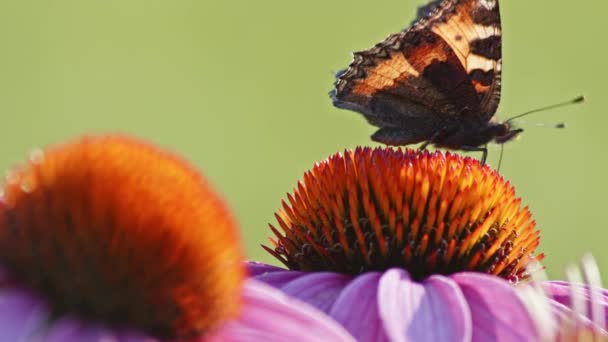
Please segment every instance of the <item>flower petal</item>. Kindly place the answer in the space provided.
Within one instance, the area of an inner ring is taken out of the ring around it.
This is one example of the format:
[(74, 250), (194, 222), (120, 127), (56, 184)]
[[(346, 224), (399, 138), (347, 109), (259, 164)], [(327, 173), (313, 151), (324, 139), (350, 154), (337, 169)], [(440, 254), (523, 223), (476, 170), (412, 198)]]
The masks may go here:
[(286, 271), (285, 269), (275, 266), (255, 261), (247, 261), (245, 264), (248, 270), (249, 276), (254, 277), (267, 273), (275, 272)]
[(340, 293), (352, 279), (352, 277), (336, 273), (322, 272), (324, 273), (310, 273), (293, 280), (280, 288), (286, 294), (310, 304), (325, 313), (329, 313)]
[(352, 281), (347, 286), (341, 293), (335, 302), (329, 314), (340, 323), (360, 342), (373, 341), (389, 341), (379, 316), (378, 305), (378, 289), (381, 273), (375, 272), (370, 272), (358, 276)]
[(44, 335), (44, 341), (49, 342), (76, 341), (84, 338), (83, 334), (81, 334), (82, 328), (80, 321), (72, 317), (68, 318), (67, 317), (54, 322), (50, 327)]
[(568, 324), (573, 322), (568, 322), (569, 319), (576, 319), (576, 325), (584, 327), (592, 327), (593, 323), (588, 317), (575, 313), (571, 308), (563, 304), (556, 301), (550, 301), (550, 306), (551, 310), (555, 317), (557, 324)]
[[(159, 340), (149, 337), (135, 331), (116, 331), (112, 329), (105, 328), (98, 325), (85, 323), (78, 319), (71, 317), (66, 317), (49, 325), (48, 330), (41, 333), (40, 341), (49, 342), (114, 342), (159, 342)], [(36, 338), (34, 341), (38, 341)]]
[(0, 341), (25, 341), (31, 339), (44, 326), (48, 314), (40, 301), (27, 292), (14, 289), (3, 289), (0, 293)]
[[(571, 298), (572, 294), (572, 286), (569, 282), (561, 281), (550, 281), (543, 284), (546, 292), (553, 300), (568, 307), (572, 307), (572, 302)], [(587, 317), (591, 317), (592, 308), (592, 304), (600, 305), (604, 309), (605, 321), (608, 321), (608, 290), (604, 289), (598, 289), (600, 300), (593, 304), (591, 298), (591, 289), (586, 285), (576, 285), (576, 290), (580, 300), (581, 298), (586, 305), (587, 311), (586, 313)]]
[(274, 266), (256, 262), (247, 262), (247, 267), (249, 275), (254, 278), (276, 288), (280, 288), (288, 283), (309, 273), (303, 272), (285, 270)]
[(211, 337), (210, 341), (255, 341), (259, 340), (278, 341), (355, 341), (352, 337), (338, 324), (334, 320), (307, 304), (287, 296), (280, 291), (257, 281), (249, 279), (245, 284), (243, 294), (243, 310), (238, 318), (229, 322), (222, 327)]
[(413, 281), (405, 270), (399, 269), (393, 269), (386, 272), (381, 278), (378, 292), (380, 312), (386, 331), (392, 341), (468, 341), (471, 337), (471, 317), (463, 295), (456, 283), (446, 277), (440, 276), (433, 276), (421, 283)]
[(530, 341), (537, 340), (538, 335), (532, 317), (516, 292), (515, 287), (502, 279), (481, 273), (465, 272), (450, 276), (460, 287), (469, 305), (473, 326), (472, 341)]

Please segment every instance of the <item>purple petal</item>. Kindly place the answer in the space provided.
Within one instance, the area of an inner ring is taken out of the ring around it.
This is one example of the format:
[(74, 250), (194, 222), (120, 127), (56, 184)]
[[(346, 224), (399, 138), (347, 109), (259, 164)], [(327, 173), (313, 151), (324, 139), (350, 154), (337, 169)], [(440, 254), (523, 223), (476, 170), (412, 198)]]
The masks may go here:
[(267, 284), (276, 288), (280, 288), (290, 282), (311, 273), (295, 271), (290, 271), (273, 266), (256, 262), (247, 262), (247, 267), (250, 277)]
[(153, 338), (147, 336), (140, 332), (136, 331), (123, 331), (117, 334), (116, 342), (160, 342), (160, 340)]
[(502, 279), (481, 273), (464, 272), (450, 276), (460, 287), (469, 305), (473, 324), (473, 341), (531, 341), (539, 339), (532, 317), (516, 292), (515, 287)]
[[(569, 334), (576, 334), (579, 332), (583, 332), (588, 333), (592, 331), (597, 335), (597, 341), (601, 341), (600, 335), (603, 337), (608, 336), (608, 331), (603, 327), (599, 327), (595, 324), (587, 317), (581, 315), (574, 312), (571, 308), (556, 301), (549, 301), (551, 306), (551, 310), (555, 320), (555, 325), (551, 324), (551, 328), (558, 328), (553, 330), (554, 336), (552, 340), (559, 341), (573, 340), (563, 336), (564, 333)], [(576, 332), (572, 330), (576, 328)]]
[(71, 318), (64, 318), (60, 320), (53, 323), (46, 333), (44, 340), (48, 342), (77, 341), (82, 338), (81, 333), (82, 328), (80, 323), (78, 320)]
[(265, 273), (276, 272), (286, 271), (286, 269), (263, 263), (254, 261), (248, 261), (244, 262), (249, 274), (249, 276), (254, 277), (261, 275)]
[[(543, 285), (548, 287), (552, 295), (559, 295), (557, 294), (569, 295), (569, 290), (571, 283), (567, 281), (546, 281)], [(605, 301), (608, 299), (608, 289), (602, 289), (604, 288), (598, 290)], [(588, 291), (590, 286), (581, 284), (582, 285), (576, 285), (586, 288)]]
[(401, 269), (393, 269), (386, 272), (380, 280), (379, 293), (379, 301), (380, 313), (387, 333), (392, 341), (467, 341), (471, 339), (471, 317), (463, 295), (455, 282), (443, 276), (433, 276), (421, 283), (412, 281), (408, 273)]
[(40, 329), (46, 322), (48, 314), (40, 300), (26, 292), (13, 289), (3, 289), (0, 293), (0, 341), (24, 341), (33, 338)]
[(340, 293), (352, 279), (351, 277), (336, 273), (322, 272), (324, 273), (311, 273), (300, 277), (282, 286), (281, 289), (286, 294), (310, 304), (325, 313), (329, 313)]
[(381, 273), (375, 272), (370, 272), (358, 276), (351, 281), (339, 296), (330, 312), (330, 316), (334, 318), (340, 323), (359, 341), (389, 341), (379, 316), (378, 299), (378, 289)]
[(211, 341), (255, 341), (259, 340), (296, 342), (301, 341), (355, 341), (339, 324), (332, 319), (305, 303), (287, 296), (280, 291), (264, 284), (250, 279), (245, 284), (243, 293), (244, 307), (238, 318), (229, 322), (219, 329), (212, 337)]
[[(547, 294), (555, 301), (568, 307), (572, 307), (571, 292), (571, 285), (569, 282), (559, 281), (550, 281), (543, 284), (543, 286)], [(576, 292), (579, 297), (586, 305), (587, 310), (586, 315), (587, 317), (591, 317), (592, 307), (593, 304), (599, 305), (603, 308), (605, 319), (605, 321), (608, 321), (608, 291), (605, 289), (599, 289), (599, 300), (592, 304), (591, 296), (591, 289), (586, 285), (576, 284)]]
[(72, 318), (65, 318), (49, 323), (49, 314), (42, 300), (26, 291), (6, 288), (0, 291), (0, 341), (30, 341), (63, 342), (111, 341), (120, 342), (154, 342), (154, 340), (136, 332), (122, 332), (118, 334), (114, 331), (97, 326), (85, 324), (80, 320)]
[(569, 319), (576, 318), (578, 324), (582, 326), (591, 327), (593, 324), (589, 318), (584, 316), (577, 315), (575, 318), (575, 314), (571, 308), (561, 303), (554, 301), (549, 301), (551, 308), (552, 313), (554, 314), (558, 323), (561, 324), (565, 322)]
[(280, 288), (295, 280), (306, 276), (306, 273), (301, 272), (289, 271), (282, 271), (278, 272), (266, 273), (258, 276), (252, 277), (255, 279), (276, 288)]
[(145, 336), (144, 334), (134, 331), (116, 331), (96, 325), (83, 322), (72, 317), (68, 317), (53, 323), (43, 335), (40, 341), (49, 342), (84, 342), (88, 341), (95, 342), (103, 341), (122, 342), (157, 342), (160, 340)]
[(64, 322), (62, 326), (55, 327), (45, 336), (44, 341), (47, 342), (68, 342), (105, 341), (126, 342), (126, 341), (119, 339), (110, 331), (97, 326), (87, 326), (85, 329), (79, 322)]

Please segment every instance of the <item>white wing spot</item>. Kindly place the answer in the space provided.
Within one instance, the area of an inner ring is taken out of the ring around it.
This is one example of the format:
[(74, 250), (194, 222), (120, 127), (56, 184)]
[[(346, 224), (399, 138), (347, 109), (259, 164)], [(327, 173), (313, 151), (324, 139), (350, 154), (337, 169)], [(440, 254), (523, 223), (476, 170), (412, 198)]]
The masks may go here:
[(487, 10), (492, 10), (496, 5), (497, 4), (497, 0), (479, 0), (479, 4)]
[(466, 66), (467, 72), (471, 72), (472, 70), (479, 69), (485, 71), (495, 70), (497, 65), (496, 61), (485, 57), (474, 54), (468, 54), (466, 61)]

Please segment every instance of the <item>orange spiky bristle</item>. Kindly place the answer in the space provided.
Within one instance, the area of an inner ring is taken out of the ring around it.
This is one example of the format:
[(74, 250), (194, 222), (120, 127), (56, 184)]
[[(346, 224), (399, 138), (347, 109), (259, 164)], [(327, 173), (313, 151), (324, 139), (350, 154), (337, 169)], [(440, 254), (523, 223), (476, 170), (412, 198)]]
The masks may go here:
[(199, 173), (177, 157), (138, 140), (120, 136), (89, 137), (36, 154), (27, 165), (12, 170), (7, 177), (0, 199), (0, 266), (10, 275), (11, 283), (30, 289), (47, 300), (53, 319), (69, 315), (115, 327), (135, 328), (158, 338), (179, 338), (195, 336), (215, 327), (221, 321), (237, 314), (240, 304), (239, 290), (244, 277), (243, 256), (234, 220), (222, 201)]
[(476, 160), (452, 154), (433, 153), (387, 148), (359, 148), (353, 151), (337, 154), (316, 165), (304, 178), (276, 216), (281, 231), (271, 225), (274, 234), (273, 247), (262, 246), (292, 270), (331, 271), (352, 274), (398, 267), (406, 268), (414, 278), (421, 279), (433, 274), (449, 274), (461, 271), (479, 271), (503, 277), (512, 281), (527, 277), (526, 266), (532, 260), (541, 260), (543, 255), (533, 255), (539, 243), (539, 233), (527, 207), (522, 209), (513, 187), (488, 166), (483, 166)]

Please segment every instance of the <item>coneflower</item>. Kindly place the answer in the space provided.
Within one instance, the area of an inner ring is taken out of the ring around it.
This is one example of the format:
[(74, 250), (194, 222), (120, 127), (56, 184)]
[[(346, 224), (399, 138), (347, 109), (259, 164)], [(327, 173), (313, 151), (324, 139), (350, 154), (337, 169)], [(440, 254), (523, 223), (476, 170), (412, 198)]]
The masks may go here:
[(351, 340), (350, 336), (337, 324), (316, 310), (254, 280), (246, 280), (241, 246), (235, 221), (224, 203), (201, 175), (178, 157), (135, 139), (122, 136), (89, 137), (32, 154), (29, 162), (10, 171), (0, 191), (0, 341), (65, 341), (250, 340), (261, 336), (276, 340)]
[(289, 269), (252, 262), (248, 266), (253, 277), (279, 288), (289, 295), (312, 304), (340, 322), (358, 341), (533, 341), (539, 334), (528, 310), (517, 293), (514, 284), (529, 277), (528, 266), (544, 257), (534, 251), (539, 243), (539, 233), (527, 207), (522, 207), (513, 187), (495, 171), (475, 160), (448, 153), (433, 153), (387, 148), (359, 148), (334, 155), (314, 166), (304, 177), (276, 215), (278, 226), (272, 225), (272, 245), (263, 247)]
[(518, 292), (534, 317), (538, 329), (542, 334), (542, 341), (578, 342), (593, 341), (608, 341), (608, 290), (602, 288), (600, 273), (594, 258), (589, 254), (582, 258), (580, 265), (568, 265), (565, 272), (566, 280), (560, 281), (548, 281), (544, 272), (534, 272), (533, 280), (518, 287)]

